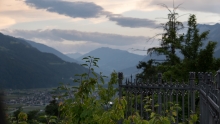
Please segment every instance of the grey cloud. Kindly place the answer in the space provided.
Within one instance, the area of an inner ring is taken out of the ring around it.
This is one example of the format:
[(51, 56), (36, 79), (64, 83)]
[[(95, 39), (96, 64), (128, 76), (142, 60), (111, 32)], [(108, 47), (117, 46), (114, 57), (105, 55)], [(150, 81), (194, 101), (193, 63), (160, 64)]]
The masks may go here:
[(155, 22), (155, 21), (147, 19), (134, 18), (128, 17), (124, 17), (120, 16), (122, 17), (118, 16), (120, 17), (112, 17), (108, 18), (112, 21), (114, 21), (118, 24), (116, 25), (119, 25), (123, 27), (139, 28), (141, 27), (156, 28), (158, 26)]
[(136, 28), (145, 27), (151, 28), (155, 28), (156, 24), (154, 21), (147, 19), (143, 19), (127, 17), (120, 16), (118, 15), (116, 16), (110, 12), (104, 11), (104, 10), (101, 6), (94, 4), (96, 3), (88, 2), (71, 2), (56, 0), (27, 0), (24, 2), (28, 5), (33, 7), (37, 9), (45, 9), (50, 12), (54, 12), (59, 14), (61, 15), (65, 15), (74, 18), (78, 17), (81, 18), (96, 18), (102, 16), (106, 16), (111, 21), (115, 21), (117, 25), (124, 27)]
[(65, 30), (55, 29), (51, 30), (47, 29), (49, 30), (20, 30), (6, 31), (8, 30), (3, 31), (4, 33), (15, 36), (21, 37), (27, 39), (38, 39), (54, 41), (58, 42), (61, 41), (65, 40), (72, 41), (86, 41), (100, 44), (111, 45), (116, 45), (114, 46), (122, 45), (120, 46), (130, 45), (138, 43), (144, 43), (148, 39), (147, 37), (139, 36), (130, 36), (113, 34), (109, 34), (93, 32), (82, 32), (74, 30)]
[[(204, 12), (208, 12), (215, 13), (219, 14), (220, 12), (220, 1), (218, 0), (210, 0), (212, 1), (208, 0), (175, 0), (174, 2), (175, 6), (178, 6), (180, 4), (182, 5), (178, 8), (184, 10), (188, 10)], [(169, 0), (152, 0), (150, 4), (146, 6), (158, 5), (156, 4), (162, 4), (160, 3), (167, 5), (169, 7), (173, 7), (173, 1)], [(149, 3), (149, 2), (145, 0), (141, 2), (144, 4), (145, 3)]]
[(95, 4), (91, 2), (71, 2), (55, 0), (27, 0), (24, 2), (28, 5), (33, 7), (37, 9), (45, 9), (50, 12), (54, 12), (59, 14), (69, 16), (73, 18), (79, 17), (82, 18), (91, 18), (98, 17), (102, 15), (107, 15), (108, 13), (109, 12), (105, 12), (102, 7)]

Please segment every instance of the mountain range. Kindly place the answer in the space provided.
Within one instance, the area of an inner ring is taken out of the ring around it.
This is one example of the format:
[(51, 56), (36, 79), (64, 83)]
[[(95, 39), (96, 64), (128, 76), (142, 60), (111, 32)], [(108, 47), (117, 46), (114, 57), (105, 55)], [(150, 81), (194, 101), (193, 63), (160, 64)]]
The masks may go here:
[[(136, 65), (141, 61), (147, 61), (150, 59), (160, 60), (164, 60), (166, 58), (163, 56), (151, 55), (139, 55), (131, 53), (121, 50), (104, 47), (96, 49), (86, 54), (82, 55), (78, 53), (74, 53), (64, 54), (52, 48), (42, 44), (27, 40), (19, 38), (15, 38), (10, 36), (4, 35), (0, 33), (0, 61), (1, 65), (0, 70), (0, 86), (8, 88), (26, 88), (49, 87), (56, 86), (60, 82), (72, 82), (72, 78), (76, 74), (82, 73), (87, 71), (87, 69), (78, 65), (83, 63), (82, 58), (89, 56), (100, 58), (99, 63), (98, 61), (99, 68), (95, 68), (95, 72), (103, 72), (103, 74), (109, 76), (111, 72), (115, 71), (124, 73), (125, 77), (139, 73), (143, 70), (137, 70)], [(200, 32), (209, 30), (210, 32), (207, 40), (203, 42), (205, 44), (209, 41), (214, 41), (218, 42), (214, 55), (215, 58), (220, 58), (220, 35), (217, 33), (220, 32), (220, 24), (213, 25), (198, 25)]]
[(131, 53), (130, 53), (126, 51), (116, 49), (112, 49), (107, 47), (103, 47), (94, 50), (78, 58), (77, 57), (77, 61), (81, 61), (83, 57), (92, 56), (99, 58), (100, 58), (99, 63), (98, 61), (99, 68), (96, 68), (96, 69), (98, 72), (100, 71), (104, 73), (102, 74), (108, 75), (112, 72), (115, 71), (117, 72), (123, 69), (125, 69), (133, 66), (138, 64), (140, 60), (141, 60), (145, 57), (144, 56)]
[(220, 24), (218, 23), (214, 24), (216, 25), (208, 25), (202, 24), (204, 25), (198, 25), (198, 27), (200, 30), (200, 32), (209, 30), (209, 33), (207, 41), (214, 41), (218, 43), (215, 50), (214, 57), (219, 58), (220, 58), (220, 34), (219, 36), (220, 28)]
[(1, 56), (0, 63), (1, 63), (0, 68), (0, 87), (17, 89), (18, 88), (34, 88), (51, 87), (58, 86), (59, 82), (68, 83), (72, 82), (71, 76), (72, 78), (76, 74), (87, 72), (87, 69), (75, 63), (66, 62), (55, 55), (54, 54), (42, 52), (32, 46), (24, 40), (1, 34), (0, 32), (0, 58)]
[(23, 40), (24, 40), (33, 47), (37, 48), (39, 51), (47, 53), (51, 53), (55, 55), (65, 61), (69, 62), (73, 62), (77, 63), (77, 61), (75, 59), (65, 55), (57, 50), (51, 47), (47, 46), (43, 44), (37, 43), (33, 41), (22, 39)]
[(84, 54), (78, 53), (66, 53), (65, 55), (71, 58), (76, 59), (83, 55)]

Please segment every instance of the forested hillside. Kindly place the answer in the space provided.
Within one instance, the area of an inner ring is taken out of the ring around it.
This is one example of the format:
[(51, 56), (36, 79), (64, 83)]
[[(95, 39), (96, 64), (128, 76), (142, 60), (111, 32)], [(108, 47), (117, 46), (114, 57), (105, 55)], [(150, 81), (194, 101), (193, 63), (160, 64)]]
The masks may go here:
[(5, 88), (30, 88), (49, 87), (56, 86), (61, 82), (67, 83), (72, 82), (71, 77), (74, 77), (75, 74), (81, 73), (86, 71), (88, 69), (86, 69), (75, 63), (72, 63), (66, 62), (54, 55), (49, 53), (45, 53), (41, 52), (35, 48), (34, 48), (23, 40), (19, 39), (9, 36), (4, 35), (0, 33), (0, 57), (1, 57), (0, 61), (1, 65), (0, 66), (0, 85)]

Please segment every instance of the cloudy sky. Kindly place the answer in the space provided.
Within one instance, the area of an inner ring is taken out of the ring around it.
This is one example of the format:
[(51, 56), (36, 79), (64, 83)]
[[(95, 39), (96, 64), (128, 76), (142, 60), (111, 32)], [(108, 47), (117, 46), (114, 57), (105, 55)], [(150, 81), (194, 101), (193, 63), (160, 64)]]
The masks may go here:
[[(166, 4), (171, 10), (173, 6), (173, 0), (0, 0), (0, 32), (14, 36), (31, 40), (48, 45), (64, 53), (86, 53), (100, 47), (107, 47), (125, 50), (138, 54), (146, 55), (146, 52), (142, 51), (135, 51), (135, 49), (143, 50), (159, 44), (156, 40), (152, 41), (148, 41), (148, 39), (163, 31), (160, 27), (160, 24), (166, 22), (167, 14), (170, 12), (160, 4)], [(220, 0), (174, 0), (174, 6), (181, 4), (177, 12), (180, 16), (178, 21), (186, 22), (190, 14), (195, 14), (197, 17), (197, 22), (203, 24), (214, 24), (220, 22)]]

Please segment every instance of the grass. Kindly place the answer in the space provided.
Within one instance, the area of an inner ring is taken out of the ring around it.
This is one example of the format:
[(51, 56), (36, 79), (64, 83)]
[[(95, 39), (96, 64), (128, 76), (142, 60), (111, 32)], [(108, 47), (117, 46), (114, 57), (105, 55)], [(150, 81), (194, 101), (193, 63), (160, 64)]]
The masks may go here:
[(24, 106), (23, 111), (26, 112), (32, 111), (35, 110), (44, 110), (45, 108), (45, 106)]

